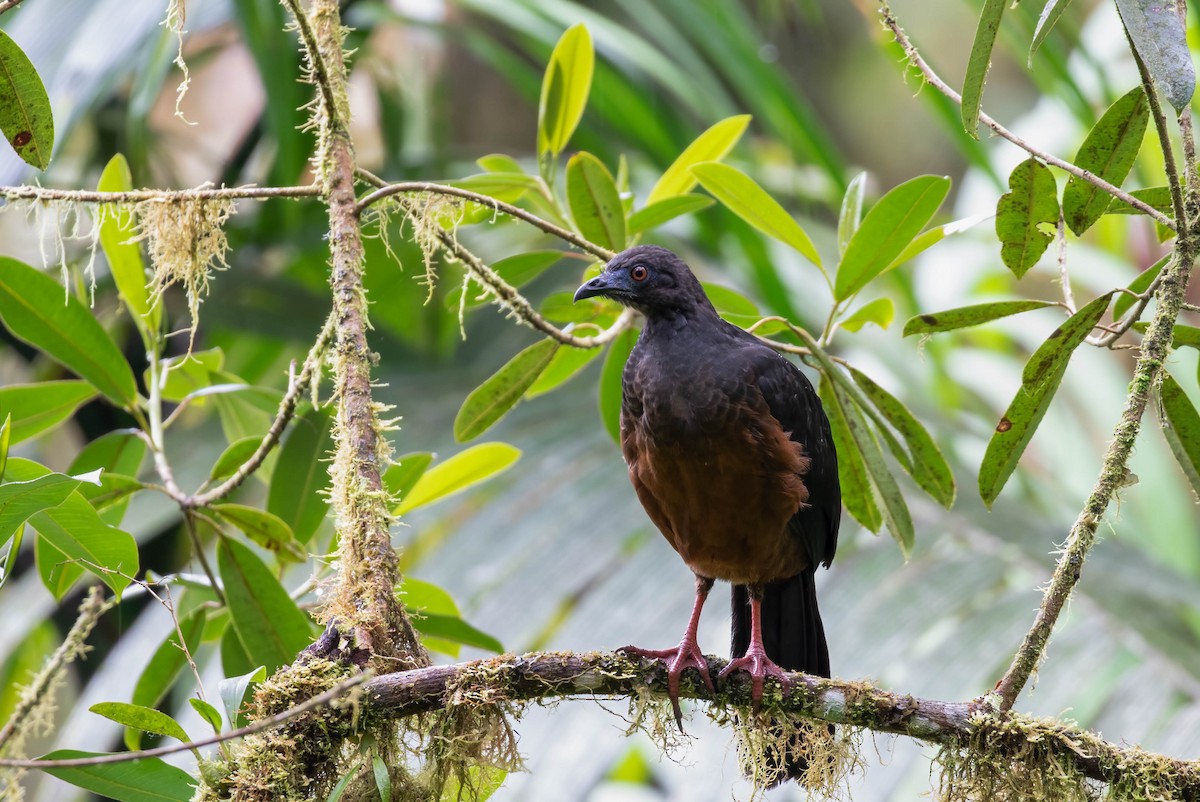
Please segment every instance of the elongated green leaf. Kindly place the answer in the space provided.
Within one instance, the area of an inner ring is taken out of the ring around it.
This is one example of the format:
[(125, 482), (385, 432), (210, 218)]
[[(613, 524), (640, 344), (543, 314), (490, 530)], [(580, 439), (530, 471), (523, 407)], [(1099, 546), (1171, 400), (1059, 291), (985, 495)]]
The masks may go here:
[(1177, 3), (1158, 0), (1116, 0), (1123, 24), (1135, 48), (1160, 91), (1177, 113), (1181, 113), (1191, 99), (1195, 89), (1196, 79), (1184, 23), (1177, 10)]
[(1033, 56), (1072, 0), (1047, 0), (1037, 22), (1029, 51), (1028, 63), (1031, 68)]
[[(1140, 148), (1149, 118), (1149, 105), (1143, 88), (1138, 86), (1113, 103), (1087, 135), (1074, 160), (1074, 164), (1119, 187), (1128, 174)], [(1062, 208), (1066, 223), (1076, 235), (1081, 235), (1101, 217), (1109, 206), (1110, 196), (1093, 185), (1072, 176), (1068, 181), (1063, 196)]]
[(217, 549), (218, 564), (233, 627), (241, 644), (252, 661), (263, 665), (272, 673), (280, 666), (292, 662), (299, 651), (308, 645), (313, 635), (312, 622), (297, 606), (273, 574), (249, 548), (229, 538), (222, 538)]
[(460, 442), (467, 442), (481, 435), (507, 413), (521, 398), (548, 366), (559, 348), (558, 341), (547, 338), (521, 351), (482, 384), (469, 394), (456, 416), (453, 427), (455, 438)]
[[(46, 768), (41, 770), (68, 783), (95, 793), (101, 797), (119, 802), (189, 802), (196, 792), (196, 780), (188, 773), (157, 758), (145, 758), (127, 762), (111, 763), (71, 768)], [(46, 760), (63, 760), (103, 756), (107, 754), (73, 750), (58, 750), (42, 756)]]
[(647, 199), (647, 206), (669, 198), (686, 194), (695, 186), (697, 180), (690, 167), (705, 162), (719, 162), (731, 151), (745, 131), (751, 119), (751, 115), (738, 115), (721, 120), (710, 127), (689, 144), (657, 181)]
[(231, 728), (238, 728), (245, 724), (246, 718), (242, 711), (242, 707), (248, 687), (252, 683), (262, 682), (266, 677), (266, 666), (261, 666), (241, 675), (227, 678), (219, 682), (218, 689), (226, 715), (226, 719), (229, 723)]
[(79, 407), (97, 394), (95, 390), (88, 382), (73, 380), (64, 380), (21, 385), (10, 385), (0, 389), (0, 415), (11, 415), (11, 442), (17, 443), (53, 429), (70, 418)]
[(601, 348), (583, 348), (565, 347), (559, 349), (545, 370), (528, 390), (525, 397), (531, 399), (551, 391), (572, 378), (603, 352)]
[(885, 273), (907, 262), (945, 238), (968, 230), (979, 223), (992, 217), (992, 215), (975, 215), (938, 226), (932, 227), (922, 232), (908, 244), (884, 271)]
[[(1130, 291), (1141, 294), (1147, 291), (1171, 257), (1168, 255), (1156, 262), (1138, 275), (1127, 287)], [(1126, 293), (1118, 294), (1113, 306), (1113, 313), (1114, 319), (1121, 319), (1137, 300), (1133, 296)]]
[(473, 446), (426, 471), (393, 511), (396, 516), (462, 491), (478, 483), (495, 476), (511, 467), (521, 455), (520, 450), (506, 443), (494, 442)]
[(210, 726), (215, 734), (220, 734), (222, 730), (222, 720), (220, 712), (212, 705), (205, 701), (197, 698), (188, 698), (189, 703), (193, 708)]
[[(503, 784), (507, 776), (507, 771), (493, 766), (475, 764), (467, 766), (461, 777), (457, 772), (451, 775), (443, 788), (439, 802), (458, 802), (469, 799), (475, 802), (486, 802)], [(637, 782), (638, 786), (649, 786), (650, 782)]]
[[(1144, 202), (1153, 208), (1169, 216), (1173, 216), (1174, 211), (1170, 188), (1166, 186), (1156, 186), (1131, 191), (1129, 194), (1133, 197)], [(1117, 198), (1112, 198), (1104, 214), (1116, 214), (1137, 215), (1144, 214), (1144, 212)]]
[(372, 756), (372, 767), (373, 775), (380, 802), (388, 802), (392, 799), (391, 780), (391, 776), (388, 768), (385, 762), (378, 755)]
[(615, 252), (625, 249), (626, 236), (624, 211), (614, 178), (601, 161), (589, 153), (579, 151), (568, 161), (566, 176), (567, 195), (572, 216), (580, 233), (588, 240)]
[(492, 172), (519, 173), (523, 172), (522, 168), (519, 162), (512, 157), (505, 154), (489, 154), (476, 160), (476, 164), (485, 171)]
[(213, 505), (209, 508), (220, 517), (240, 529), (250, 540), (276, 554), (280, 560), (302, 562), (307, 556), (297, 542), (292, 530), (286, 522), (272, 513), (241, 504), (226, 503)]
[[(149, 343), (152, 334), (159, 332), (162, 304), (151, 304), (146, 269), (139, 244), (132, 241), (137, 235), (136, 222), (132, 211), (116, 205), (109, 205), (103, 208), (99, 229), (99, 239), (121, 298), (129, 309), (135, 324)], [(111, 158), (101, 175), (97, 188), (100, 192), (127, 192), (134, 189), (129, 164), (121, 153)]]
[(538, 152), (541, 159), (547, 152), (556, 156), (564, 150), (582, 117), (590, 90), (594, 68), (594, 52), (590, 34), (584, 25), (577, 24), (566, 31), (555, 46), (544, 74), (539, 104), (538, 125)]
[(71, 494), (63, 504), (39, 513), (31, 518), (29, 524), (40, 534), (40, 539), (56, 550), (58, 558), (57, 568), (62, 571), (69, 565), (92, 572), (119, 595), (138, 572), (139, 564), (137, 545), (130, 534), (106, 523), (86, 499), (77, 492)]
[(70, 295), (64, 296), (64, 288), (48, 276), (15, 259), (0, 256), (0, 317), (16, 337), (42, 351), (89, 382), (118, 406), (134, 406), (137, 398), (136, 384), (132, 371), (117, 346), (84, 305)]
[(851, 238), (838, 268), (835, 283), (835, 298), (840, 301), (851, 297), (892, 264), (895, 259), (914, 239), (932, 218), (950, 190), (950, 178), (936, 176), (919, 176), (895, 187), (883, 196), (869, 211)]
[(0, 29), (0, 132), (21, 159), (40, 170), (45, 170), (49, 164), (54, 143), (54, 129), (51, 105), (43, 84), (34, 66), (24, 52), (4, 31)]
[(1074, 349), (1084, 340), (1107, 309), (1112, 293), (1108, 293), (1092, 301), (1051, 334), (1032, 356), (1023, 371), (1022, 384), (998, 424), (986, 450), (978, 477), (980, 493), (985, 505), (990, 507), (1003, 488), (1045, 414), (1060, 384)]
[[(146, 707), (156, 707), (165, 696), (187, 664), (187, 654), (195, 655), (199, 647), (208, 615), (204, 608), (198, 608), (179, 621), (179, 632), (172, 630), (155, 651), (139, 676), (134, 688), (131, 700), (134, 704)], [(182, 645), (178, 632), (183, 634)]]
[(330, 481), (328, 461), (335, 448), (333, 433), (333, 416), (330, 407), (318, 409), (310, 408), (295, 420), (282, 444), (276, 465), (272, 473), (266, 511), (281, 519), (301, 544), (309, 542), (325, 519), (329, 506), (327, 495)]
[(979, 19), (969, 59), (963, 86), (961, 105), (961, 114), (964, 130), (973, 138), (978, 139), (978, 126), (981, 102), (986, 77), (990, 67), (992, 52), (1003, 14), (1008, 4), (1008, 0), (985, 0)]
[(627, 223), (627, 233), (631, 236), (653, 229), (678, 217), (708, 208), (714, 201), (706, 196), (691, 194), (683, 194), (656, 201), (631, 214)]
[(1001, 196), (997, 204), (995, 225), (997, 235), (1001, 242), (1001, 259), (1019, 279), (1038, 261), (1053, 239), (1052, 235), (1041, 230), (1040, 225), (1056, 226), (1059, 216), (1056, 182), (1049, 169), (1033, 157), (1020, 163), (1009, 175), (1009, 192)]
[(843, 503), (850, 515), (871, 532), (878, 533), (883, 524), (883, 519), (876, 502), (866, 468), (854, 439), (851, 434), (839, 402), (833, 392), (830, 379), (823, 374), (819, 386), (819, 393), (829, 421), (838, 458), (838, 471)]
[(598, 402), (601, 418), (605, 428), (615, 442), (620, 443), (620, 416), (622, 400), (622, 376), (626, 362), (636, 343), (639, 332), (632, 330), (628, 330), (619, 335), (610, 345), (603, 364), (599, 386), (599, 397)]
[(528, 191), (536, 191), (539, 187), (539, 179), (520, 171), (514, 172), (490, 172), (468, 176), (450, 181), (450, 185), (470, 190), (510, 203), (514, 203), (522, 198)]
[(256, 451), (263, 438), (256, 436), (249, 436), (237, 440), (230, 444), (222, 453), (214, 464), (210, 472), (210, 480), (215, 481), (223, 479), (234, 474)]
[(867, 172), (860, 172), (853, 178), (848, 186), (843, 198), (838, 218), (837, 237), (839, 257), (843, 255), (861, 220), (864, 190), (867, 176)]
[(428, 452), (413, 452), (396, 459), (385, 473), (382, 480), (385, 488), (391, 497), (395, 500), (404, 500), (432, 462), (435, 455)]
[(693, 165), (690, 169), (702, 186), (731, 211), (758, 230), (792, 247), (818, 267), (822, 265), (820, 257), (807, 233), (785, 209), (748, 176), (737, 169), (719, 162), (707, 162)]
[(102, 702), (90, 706), (89, 711), (132, 729), (172, 737), (186, 744), (191, 740), (181, 725), (168, 715), (153, 708), (132, 704), (117, 702)]
[(78, 478), (58, 473), (47, 472), (35, 478), (12, 481), (16, 477), (10, 474), (10, 481), (0, 484), (0, 544), (7, 542), (19, 526), (31, 517), (44, 510), (59, 506), (82, 484)]
[(858, 309), (839, 323), (840, 328), (855, 332), (861, 330), (863, 326), (872, 323), (883, 329), (887, 329), (893, 321), (895, 313), (895, 304), (889, 297), (882, 297), (869, 302)]
[(12, 425), (12, 418), (10, 413), (5, 413), (4, 419), (0, 424), (0, 482), (4, 481), (5, 470), (7, 463), (11, 442)]
[(130, 430), (122, 430), (107, 433), (87, 444), (72, 461), (68, 471), (72, 475), (90, 472), (99, 469), (132, 477), (137, 476), (147, 451), (147, 444)]
[(903, 330), (903, 336), (941, 332), (975, 326), (1015, 314), (1057, 305), (1050, 301), (1024, 300), (986, 303), (919, 315), (908, 320)]
[(855, 368), (848, 368), (852, 378), (867, 398), (886, 419), (901, 437), (907, 447), (910, 457), (908, 462), (901, 460), (902, 464), (921, 488), (940, 504), (948, 509), (953, 505), (956, 491), (953, 474), (944, 456), (926, 429), (905, 405), (863, 373)]
[(1200, 498), (1200, 417), (1186, 393), (1174, 378), (1164, 372), (1160, 393), (1162, 416), (1162, 431), (1171, 451), (1188, 481), (1194, 494)]
[(459, 617), (427, 613), (413, 617), (413, 625), (422, 634), (440, 639), (497, 653), (503, 653), (504, 647), (496, 638), (476, 628)]

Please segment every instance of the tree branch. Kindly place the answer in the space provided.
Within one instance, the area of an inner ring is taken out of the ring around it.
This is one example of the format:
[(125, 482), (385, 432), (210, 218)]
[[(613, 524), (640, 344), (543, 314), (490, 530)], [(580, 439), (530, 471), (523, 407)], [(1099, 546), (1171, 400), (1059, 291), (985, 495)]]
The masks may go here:
[(252, 186), (209, 188), (197, 188), (182, 190), (163, 190), (147, 189), (122, 192), (105, 192), (85, 190), (66, 190), (23, 185), (0, 187), (0, 196), (9, 201), (24, 200), (90, 203), (137, 203), (149, 201), (172, 201), (195, 200), (292, 198), (320, 197), (321, 188), (316, 185), (284, 187), (258, 187)]

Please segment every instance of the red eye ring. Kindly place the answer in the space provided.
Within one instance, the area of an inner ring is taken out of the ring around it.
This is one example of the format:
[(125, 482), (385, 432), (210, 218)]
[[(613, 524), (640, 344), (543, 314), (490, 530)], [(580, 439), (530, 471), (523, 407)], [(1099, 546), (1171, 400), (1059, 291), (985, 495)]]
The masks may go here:
[(630, 271), (630, 277), (635, 281), (639, 282), (643, 281), (648, 277), (649, 273), (648, 269), (644, 265), (638, 264), (632, 267)]

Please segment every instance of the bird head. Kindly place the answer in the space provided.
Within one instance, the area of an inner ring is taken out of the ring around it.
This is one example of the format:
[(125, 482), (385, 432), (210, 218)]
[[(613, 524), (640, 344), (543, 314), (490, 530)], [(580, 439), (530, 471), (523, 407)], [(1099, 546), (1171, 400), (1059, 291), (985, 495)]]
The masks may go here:
[(683, 315), (688, 317), (713, 308), (698, 280), (680, 257), (668, 249), (651, 245), (640, 245), (621, 252), (608, 262), (599, 275), (579, 287), (574, 296), (575, 302), (592, 297), (606, 297), (642, 312), (649, 318)]

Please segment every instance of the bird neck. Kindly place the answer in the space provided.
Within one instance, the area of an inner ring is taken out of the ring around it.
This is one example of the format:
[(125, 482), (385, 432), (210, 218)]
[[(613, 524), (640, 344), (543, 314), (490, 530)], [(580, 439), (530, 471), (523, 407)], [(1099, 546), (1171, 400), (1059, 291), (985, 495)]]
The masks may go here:
[(693, 327), (697, 324), (708, 325), (720, 319), (714, 308), (709, 304), (684, 307), (674, 307), (662, 309), (656, 309), (646, 315), (647, 324), (645, 328), (648, 334), (670, 337), (677, 333)]

